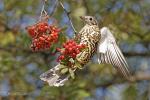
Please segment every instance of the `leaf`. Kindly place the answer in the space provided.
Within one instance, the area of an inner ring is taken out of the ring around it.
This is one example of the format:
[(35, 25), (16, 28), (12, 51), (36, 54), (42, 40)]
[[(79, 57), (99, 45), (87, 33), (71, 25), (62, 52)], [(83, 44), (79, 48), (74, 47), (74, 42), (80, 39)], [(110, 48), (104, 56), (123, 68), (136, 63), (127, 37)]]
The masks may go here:
[(123, 95), (124, 99), (125, 100), (135, 100), (137, 96), (137, 92), (136, 87), (135, 85), (130, 85), (130, 86), (126, 88), (123, 94), (125, 95)]
[(75, 62), (73, 58), (71, 58), (68, 60), (72, 63), (74, 63)]
[(63, 69), (67, 67), (67, 66), (61, 64), (59, 65), (60, 67), (58, 68)]
[(83, 100), (83, 98), (90, 96), (90, 93), (86, 92), (88, 91), (82, 90), (78, 90), (77, 96), (79, 100)]
[(69, 72), (72, 79), (76, 78), (75, 77), (74, 71), (71, 69), (69, 69)]
[(6, 45), (11, 44), (15, 42), (15, 37), (13, 33), (9, 31), (5, 33), (0, 33), (0, 44), (2, 45)]
[(61, 71), (62, 74), (64, 74), (68, 72), (68, 68), (63, 68)]
[(68, 27), (66, 26), (65, 26), (61, 28), (61, 32), (65, 32), (66, 31)]
[(78, 69), (83, 69), (82, 65), (80, 63), (76, 62), (75, 65), (75, 67), (80, 68)]

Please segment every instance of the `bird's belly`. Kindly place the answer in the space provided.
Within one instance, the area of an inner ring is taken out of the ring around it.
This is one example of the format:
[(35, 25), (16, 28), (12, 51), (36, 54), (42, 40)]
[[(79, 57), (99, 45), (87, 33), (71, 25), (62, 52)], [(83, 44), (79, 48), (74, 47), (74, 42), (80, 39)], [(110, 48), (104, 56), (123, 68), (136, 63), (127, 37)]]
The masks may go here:
[(82, 52), (78, 54), (76, 58), (79, 63), (83, 65), (84, 65), (89, 62), (89, 61), (94, 53), (96, 49), (98, 41), (100, 40), (100, 32), (93, 31), (89, 33), (87, 32), (81, 34), (83, 34), (81, 38), (80, 44), (85, 44), (86, 45), (86, 49), (82, 51)]
[(95, 51), (96, 46), (97, 42), (96, 44), (93, 40), (93, 42), (88, 39), (84, 39), (86, 40), (83, 40), (79, 43), (81, 44), (85, 44), (86, 46), (86, 47), (82, 52), (78, 54), (76, 58), (79, 63), (84, 65), (84, 64), (88, 63)]

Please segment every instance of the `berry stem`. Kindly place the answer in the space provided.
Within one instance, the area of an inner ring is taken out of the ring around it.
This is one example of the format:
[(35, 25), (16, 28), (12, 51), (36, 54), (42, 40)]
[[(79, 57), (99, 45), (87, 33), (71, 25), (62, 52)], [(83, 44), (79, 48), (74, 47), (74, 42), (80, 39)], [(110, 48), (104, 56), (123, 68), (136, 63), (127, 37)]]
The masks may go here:
[(77, 33), (77, 32), (72, 22), (70, 15), (71, 12), (66, 10), (63, 4), (60, 0), (58, 0), (61, 6), (68, 17), (70, 23), (73, 30), (76, 35)]
[(42, 0), (43, 3), (41, 12), (40, 17), (40, 21), (41, 21), (43, 16), (47, 16), (48, 15), (45, 9), (45, 2), (48, 0)]

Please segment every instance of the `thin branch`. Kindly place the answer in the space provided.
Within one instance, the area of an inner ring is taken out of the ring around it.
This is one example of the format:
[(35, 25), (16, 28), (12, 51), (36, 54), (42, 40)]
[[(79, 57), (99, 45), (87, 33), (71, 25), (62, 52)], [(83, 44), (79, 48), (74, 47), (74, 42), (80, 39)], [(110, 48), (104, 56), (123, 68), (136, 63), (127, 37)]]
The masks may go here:
[(55, 0), (55, 2), (52, 12), (48, 15), (53, 16), (54, 13), (56, 12), (58, 4), (58, 0)]
[(63, 3), (59, 0), (59, 2), (64, 11), (68, 17), (70, 23), (73, 30), (76, 35), (77, 33), (77, 32), (73, 25), (70, 15), (71, 12), (67, 11), (64, 6)]
[(40, 20), (41, 22), (43, 15), (44, 17), (47, 16), (47, 13), (45, 9), (45, 4), (46, 0), (42, 0), (43, 3), (41, 12), (40, 16)]

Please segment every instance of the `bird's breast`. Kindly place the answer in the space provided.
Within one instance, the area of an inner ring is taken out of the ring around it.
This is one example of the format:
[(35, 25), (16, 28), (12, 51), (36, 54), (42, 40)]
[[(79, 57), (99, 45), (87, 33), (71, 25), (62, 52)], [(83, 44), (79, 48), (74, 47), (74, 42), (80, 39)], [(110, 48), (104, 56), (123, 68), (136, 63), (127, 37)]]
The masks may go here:
[(97, 43), (100, 39), (100, 32), (98, 31), (96, 31), (92, 28), (89, 28), (85, 29), (82, 33), (80, 44), (85, 44), (86, 45), (86, 49), (82, 52), (77, 55), (77, 59), (81, 64), (85, 64), (90, 60), (96, 49)]

